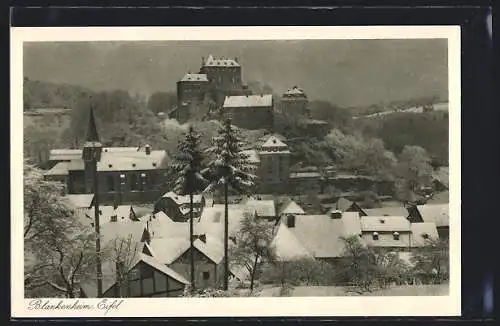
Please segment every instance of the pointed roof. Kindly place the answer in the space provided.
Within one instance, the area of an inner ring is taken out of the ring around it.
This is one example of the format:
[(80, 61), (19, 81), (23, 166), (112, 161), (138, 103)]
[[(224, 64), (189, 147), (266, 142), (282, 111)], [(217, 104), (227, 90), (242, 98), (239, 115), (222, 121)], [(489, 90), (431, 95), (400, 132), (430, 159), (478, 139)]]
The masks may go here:
[(290, 200), (282, 206), (280, 213), (280, 215), (287, 214), (305, 214), (304, 210), (294, 201), (292, 200)]
[(279, 226), (271, 244), (275, 248), (277, 257), (282, 260), (289, 261), (302, 258), (314, 258), (310, 251), (304, 246), (290, 229), (282, 222)]
[(86, 139), (87, 142), (99, 142), (99, 138), (96, 125), (95, 120), (93, 109), (93, 107), (90, 107), (89, 120)]
[(281, 147), (286, 148), (289, 146), (287, 145), (277, 137), (273, 135), (272, 135), (262, 144), (262, 148), (277, 147)]

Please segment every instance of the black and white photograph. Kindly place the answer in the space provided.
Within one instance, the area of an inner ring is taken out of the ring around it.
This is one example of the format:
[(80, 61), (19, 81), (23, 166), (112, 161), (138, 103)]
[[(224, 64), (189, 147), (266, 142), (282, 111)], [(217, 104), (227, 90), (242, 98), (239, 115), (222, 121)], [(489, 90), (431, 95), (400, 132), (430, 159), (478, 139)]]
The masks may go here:
[(107, 311), (134, 309), (126, 300), (140, 298), (209, 301), (213, 298), (251, 298), (257, 302), (271, 298), (390, 298), (394, 303), (411, 298), (450, 297), (452, 278), (460, 267), (457, 237), (460, 221), (457, 192), (459, 173), (460, 148), (451, 149), (451, 129), (460, 128), (459, 121), (452, 121), (461, 107), (450, 82), (458, 73), (450, 69), (450, 39), (446, 37), (360, 37), (237, 38), (169, 39), (169, 30), (163, 30), (164, 39), (57, 39), (21, 41), (19, 47), (18, 103), (10, 110), (23, 111), (19, 118), (17, 167), (22, 175), (22, 206), (13, 228), (22, 243), (12, 249), (19, 258), (16, 273), (23, 274), (24, 309), (57, 310), (58, 300), (49, 302), (45, 298), (71, 300), (64, 304), (85, 305), (87, 299), (105, 300)]

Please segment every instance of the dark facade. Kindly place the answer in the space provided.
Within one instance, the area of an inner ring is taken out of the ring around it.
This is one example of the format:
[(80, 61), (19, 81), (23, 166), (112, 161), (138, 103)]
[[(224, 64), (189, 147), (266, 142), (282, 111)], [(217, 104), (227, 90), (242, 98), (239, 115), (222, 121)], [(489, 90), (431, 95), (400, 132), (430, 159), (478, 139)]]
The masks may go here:
[[(121, 171), (108, 171), (98, 172), (98, 188), (101, 202), (104, 204), (125, 204), (154, 202), (162, 195), (163, 175), (164, 171), (160, 169), (158, 170), (143, 170)], [(85, 170), (75, 170), (68, 173), (67, 185), (69, 194), (84, 194), (93, 193), (93, 189), (90, 182), (86, 183)]]
[(119, 288), (117, 283), (113, 284), (104, 294), (103, 297), (111, 298), (116, 297), (126, 297), (130, 298), (135, 297), (179, 297), (183, 295), (185, 287), (186, 285), (147, 264), (141, 261), (128, 272), (125, 280), (121, 283), (123, 283)]
[(200, 74), (206, 74), (208, 80), (213, 88), (220, 89), (226, 91), (238, 91), (242, 90), (242, 68), (237, 58), (232, 59), (223, 57), (222, 58), (210, 56), (206, 60), (202, 57), (202, 64), (200, 70)]
[(274, 121), (273, 106), (272, 95), (268, 94), (263, 94), (259, 95), (251, 95), (229, 96), (226, 97), (223, 105), (223, 113), (231, 117), (233, 124), (241, 128), (253, 130), (260, 129), (266, 129), (270, 131), (273, 131)]
[(183, 79), (177, 82), (177, 98), (179, 102), (200, 101), (204, 99), (205, 95), (209, 89), (209, 82), (206, 75), (202, 74), (186, 74)]
[[(185, 222), (188, 220), (190, 212), (190, 205), (189, 200), (177, 201), (173, 198), (169, 196), (163, 196), (157, 200), (154, 206), (154, 213), (162, 211), (175, 222)], [(205, 205), (205, 200), (202, 196), (201, 199), (197, 199), (193, 201), (193, 209), (194, 217), (196, 218), (200, 217), (202, 212)], [(189, 196), (179, 196), (184, 198), (188, 199)]]

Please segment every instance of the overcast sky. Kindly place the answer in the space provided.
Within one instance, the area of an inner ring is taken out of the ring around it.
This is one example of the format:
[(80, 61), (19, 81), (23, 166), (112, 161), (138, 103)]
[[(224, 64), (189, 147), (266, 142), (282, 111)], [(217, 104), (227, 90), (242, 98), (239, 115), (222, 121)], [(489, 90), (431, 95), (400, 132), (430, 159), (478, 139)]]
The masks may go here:
[(367, 105), (384, 101), (407, 99), (413, 97), (438, 95), (447, 99), (448, 80), (446, 39), (428, 40), (314, 40), (292, 41), (230, 41), (96, 42), (24, 43), (24, 76), (32, 79), (85, 86), (97, 91), (119, 89), (140, 93), (147, 96), (156, 91), (174, 91), (178, 80), (188, 71), (195, 72), (199, 70), (202, 56), (206, 57), (210, 54), (217, 56), (238, 57), (243, 67), (243, 80), (247, 82), (256, 81), (269, 84), (276, 92), (280, 93), (295, 85), (302, 87), (311, 99), (324, 99), (341, 106)]

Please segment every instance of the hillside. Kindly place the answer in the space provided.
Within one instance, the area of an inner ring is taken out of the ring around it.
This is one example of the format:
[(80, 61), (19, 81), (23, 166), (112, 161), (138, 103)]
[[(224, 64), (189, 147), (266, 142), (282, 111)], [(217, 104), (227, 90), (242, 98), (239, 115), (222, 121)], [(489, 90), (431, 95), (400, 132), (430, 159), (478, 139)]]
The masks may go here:
[(30, 110), (34, 108), (72, 108), (77, 98), (82, 95), (95, 93), (87, 88), (80, 86), (65, 84), (61, 84), (44, 81), (35, 80), (31, 80), (25, 77), (23, 87), (23, 92), (24, 110)]

